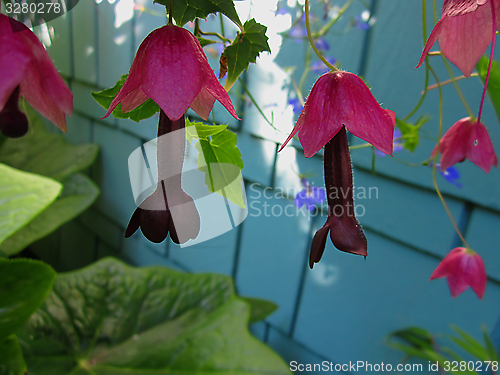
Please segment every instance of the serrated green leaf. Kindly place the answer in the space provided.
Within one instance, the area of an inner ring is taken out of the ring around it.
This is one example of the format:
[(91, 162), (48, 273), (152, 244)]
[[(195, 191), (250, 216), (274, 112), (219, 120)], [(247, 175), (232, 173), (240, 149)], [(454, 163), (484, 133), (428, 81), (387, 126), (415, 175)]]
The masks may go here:
[(266, 300), (254, 298), (246, 297), (242, 297), (245, 302), (249, 304), (250, 308), (250, 318), (249, 322), (250, 324), (261, 321), (273, 313), (279, 307), (275, 303)]
[[(233, 0), (173, 0), (173, 10), (172, 15), (177, 25), (181, 26), (190, 21), (193, 21), (196, 17), (205, 19), (210, 14), (214, 14), (219, 12), (225, 15), (237, 25), (241, 29), (242, 25), (238, 15), (234, 6)], [(154, 2), (166, 6), (168, 14), (169, 4), (169, 0), (154, 0)]]
[(243, 34), (238, 34), (232, 44), (226, 47), (223, 54), (227, 59), (227, 64), (228, 68), (225, 86), (226, 92), (230, 89), (244, 70), (248, 68), (249, 63), (255, 63), (257, 58), (261, 52), (266, 51), (270, 52), (270, 48), (268, 44), (268, 38), (265, 34), (267, 29), (268, 28), (256, 22), (254, 18), (244, 23), (243, 30)]
[[(491, 102), (493, 106), (499, 122), (500, 122), (500, 70), (499, 65), (497, 61), (493, 61), (489, 79), (488, 83), (487, 92)], [(482, 56), (479, 61), (476, 67), (480, 78), (484, 85), (488, 71), (489, 60), (486, 56)]]
[(225, 130), (226, 130), (228, 125), (209, 125), (199, 122), (191, 122), (187, 117), (185, 121), (186, 137), (189, 143), (193, 143), (193, 140), (203, 139), (208, 140), (212, 136)]
[(23, 227), (55, 200), (63, 186), (55, 180), (34, 174), (20, 171), (0, 163), (0, 244), (8, 237)]
[(74, 174), (62, 181), (64, 187), (59, 197), (47, 208), (33, 220), (20, 230), (16, 232), (5, 240), (0, 246), (1, 251), (9, 256), (19, 252), (35, 241), (42, 238), (56, 230), (60, 226), (74, 218), (87, 209), (95, 200), (99, 194), (99, 189), (90, 178), (82, 174)]
[(199, 152), (198, 159), (198, 170), (202, 171), (205, 175), (205, 183), (209, 192), (221, 195), (240, 207), (245, 208), (242, 186), (241, 185), (241, 171), (243, 164), (240, 153), (236, 145), (237, 141), (236, 134), (226, 129), (215, 134), (209, 139), (201, 139), (194, 145)]
[[(160, 108), (153, 100), (149, 99), (148, 100), (136, 108), (128, 112), (124, 113), (120, 103), (111, 114), (116, 118), (125, 119), (130, 119), (136, 122), (146, 119), (154, 115), (161, 110)], [(112, 101), (124, 84), (128, 74), (122, 76), (113, 88), (108, 89), (98, 92), (91, 92), (94, 99), (99, 104), (107, 110), (111, 104)]]
[(48, 132), (38, 114), (32, 108), (27, 108), (27, 115), (29, 119), (30, 127), (30, 132), (26, 135), (20, 138), (7, 140), (0, 149), (0, 161), (6, 164), (24, 171), (35, 173), (58, 180), (62, 180), (74, 173), (89, 167), (96, 159), (98, 152), (98, 146), (94, 144), (75, 145), (67, 143), (63, 136), (59, 134), (53, 134)]
[(224, 275), (205, 274), (197, 275), (181, 273), (161, 267), (135, 268), (111, 258), (106, 258), (88, 267), (58, 276), (51, 293), (42, 306), (31, 318), (19, 334), (28, 367), (35, 369), (37, 374), (58, 375), (76, 374), (111, 375), (162, 375), (175, 374), (210, 375), (225, 374), (244, 375), (248, 373), (286, 375), (291, 374), (286, 364), (264, 344), (252, 337), (248, 331), (249, 310), (247, 305), (235, 295), (232, 279)]

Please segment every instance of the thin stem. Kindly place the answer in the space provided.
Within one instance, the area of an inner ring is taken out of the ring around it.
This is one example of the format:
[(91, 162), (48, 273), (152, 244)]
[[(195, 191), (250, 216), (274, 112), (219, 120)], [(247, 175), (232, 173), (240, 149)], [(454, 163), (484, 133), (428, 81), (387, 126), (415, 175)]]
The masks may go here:
[(305, 0), (305, 13), (306, 25), (307, 35), (312, 48), (316, 54), (323, 62), (327, 67), (334, 71), (338, 71), (340, 69), (338, 69), (327, 61), (323, 56), (319, 50), (317, 48), (314, 42), (310, 27), (309, 14), (309, 0)]
[[(340, 18), (348, 9), (352, 4), (355, 0), (348, 0), (342, 7), (338, 12), (337, 17), (333, 18), (318, 32), (314, 34), (314, 37), (320, 37), (324, 35)], [(307, 8), (307, 3), (306, 6)]]
[(172, 16), (173, 8), (173, 0), (169, 0), (169, 19), (168, 24), (171, 25), (173, 24), (173, 14)]
[[(427, 85), (428, 87), (429, 75), (429, 71), (427, 63), (427, 56), (425, 60), (426, 64), (425, 84), (423, 93), (422, 93), (419, 101), (415, 107), (407, 116), (403, 118), (403, 121), (406, 121), (414, 115), (419, 109), (423, 103), (426, 96), (428, 90)], [(427, 35), (426, 30), (426, 0), (422, 0), (422, 18), (423, 44), (425, 47)]]
[(229, 39), (218, 33), (214, 32), (204, 32), (201, 30), (199, 30), (199, 34), (202, 35), (214, 36), (220, 39), (221, 41), (230, 43), (232, 42), (231, 39)]
[(450, 78), (460, 98), (465, 108), (469, 115), (469, 117), (473, 118), (475, 116), (474, 115), (471, 110), (457, 83), (453, 73), (444, 55), (442, 55), (443, 62), (450, 76)]
[[(434, 85), (429, 85), (427, 88), (428, 91), (431, 90), (435, 89), (439, 86), (436, 84), (432, 84)], [(443, 81), (441, 82), (441, 86), (444, 86), (453, 82), (452, 81), (450, 78), (449, 80)], [(468, 78), (463, 75), (457, 77), (455, 77), (455, 81), (458, 81), (466, 78)], [(478, 73), (472, 73), (470, 77), (477, 77), (478, 75)], [(423, 94), (423, 91), (422, 92)]]
[(437, 160), (439, 152), (440, 142), (442, 134), (443, 111), (442, 104), (442, 91), (440, 83), (438, 78), (436, 74), (432, 68), (429, 63), (428, 67), (430, 71), (434, 77), (437, 83), (439, 92), (439, 125), (438, 142), (436, 148), (436, 152), (434, 158), (433, 157), (432, 175), (434, 187), (438, 196), (442, 203), (453, 226), (466, 248), (470, 250), (470, 247), (459, 229), (442, 194), (439, 189), (436, 177), (436, 172)]
[(225, 30), (224, 26), (223, 17), (222, 13), (219, 13), (220, 23), (221, 31), (221, 35), (224, 36), (225, 36)]
[(489, 63), (487, 75), (485, 81), (482, 97), (479, 110), (478, 117), (478, 122), (480, 122), (482, 113), (483, 106), (487, 89), (489, 79), (491, 71), (493, 59), (494, 57), (495, 43), (496, 35), (496, 23), (495, 10), (494, 6), (493, 1), (490, 1), (491, 8), (492, 12), (492, 22), (493, 26), (492, 27), (493, 31), (492, 36), (492, 43)]
[(248, 96), (252, 102), (256, 107), (259, 112), (265, 120), (271, 127), (277, 131), (279, 130), (274, 126), (272, 122), (270, 122), (250, 92), (242, 79), (239, 77), (238, 79), (243, 89)]

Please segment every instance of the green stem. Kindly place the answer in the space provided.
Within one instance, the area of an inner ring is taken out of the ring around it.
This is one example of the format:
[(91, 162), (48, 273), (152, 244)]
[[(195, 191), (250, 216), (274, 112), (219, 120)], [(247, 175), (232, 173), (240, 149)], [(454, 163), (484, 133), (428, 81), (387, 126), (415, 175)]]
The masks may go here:
[(168, 24), (171, 25), (173, 24), (173, 14), (172, 16), (173, 8), (173, 0), (169, 0), (169, 19)]
[[(348, 0), (342, 7), (338, 12), (337, 17), (333, 18), (321, 29), (316, 33), (314, 35), (315, 38), (323, 36), (340, 18), (348, 9), (352, 4), (355, 0)], [(306, 15), (306, 22), (308, 20)], [(306, 6), (307, 8), (307, 3)]]
[(239, 76), (238, 79), (243, 89), (248, 96), (252, 102), (256, 107), (259, 112), (265, 120), (271, 127), (277, 131), (280, 131), (272, 124), (274, 123), (270, 122), (250, 92), (244, 82)]
[(459, 229), (439, 188), (436, 177), (436, 169), (441, 137), (442, 135), (443, 109), (442, 108), (442, 89), (438, 78), (432, 67), (428, 63), (428, 68), (434, 77), (438, 86), (439, 94), (439, 125), (438, 142), (436, 148), (436, 152), (434, 158), (433, 157), (432, 175), (434, 187), (438, 196), (442, 203), (453, 226), (466, 248), (470, 250), (470, 247)]
[(444, 55), (442, 55), (442, 58), (451, 80), (452, 81), (456, 91), (460, 98), (465, 108), (469, 115), (469, 117), (474, 118), (474, 115), (471, 110), (465, 98), (462, 93), (462, 92), (457, 83), (454, 75)]
[(321, 53), (317, 48), (314, 42), (310, 27), (309, 14), (309, 0), (305, 0), (305, 13), (306, 25), (307, 35), (312, 48), (316, 54), (323, 62), (327, 67), (334, 71), (340, 71), (336, 67), (331, 64), (325, 59)]
[(230, 43), (233, 42), (229, 39), (218, 33), (214, 32), (204, 32), (200, 30), (199, 29), (199, 34), (202, 35), (210, 36), (214, 36), (220, 39), (221, 41)]

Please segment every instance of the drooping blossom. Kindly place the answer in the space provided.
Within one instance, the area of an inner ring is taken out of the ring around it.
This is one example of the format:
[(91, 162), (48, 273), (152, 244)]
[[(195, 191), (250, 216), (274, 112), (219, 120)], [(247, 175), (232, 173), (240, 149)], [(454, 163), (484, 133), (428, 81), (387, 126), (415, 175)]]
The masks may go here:
[(162, 110), (160, 114), (157, 143), (157, 159), (158, 179), (156, 190), (142, 202), (132, 215), (125, 234), (126, 239), (132, 235), (140, 228), (145, 237), (152, 242), (159, 243), (163, 241), (170, 232), (171, 240), (179, 245), (197, 237), (200, 229), (200, 220), (198, 212), (192, 198), (184, 192), (181, 186), (181, 177), (185, 151), (185, 119), (184, 114), (179, 120), (171, 121)]
[(381, 151), (392, 156), (395, 119), (394, 112), (382, 109), (364, 82), (354, 74), (343, 71), (327, 72), (319, 78), (314, 85), (307, 99), (303, 110), (292, 132), (279, 150), (282, 150), (298, 131), (299, 139), (304, 149), (305, 157), (311, 157), (317, 152), (338, 133), (343, 126), (354, 135), (368, 142)]
[(105, 116), (109, 116), (119, 103), (121, 104), (123, 112), (129, 112), (143, 103), (150, 98), (157, 103), (169, 118), (174, 121), (182, 117), (189, 107), (195, 111), (200, 117), (206, 121), (216, 99), (237, 119), (237, 115), (227, 93), (217, 79), (198, 40), (186, 29), (169, 24), (155, 30), (148, 35), (141, 44), (134, 59), (128, 76), (123, 86), (113, 100)]
[(326, 144), (324, 152), (324, 166), (325, 182), (328, 204), (328, 217), (323, 227), (316, 232), (311, 245), (309, 264), (311, 269), (315, 263), (320, 261), (324, 251), (328, 234), (330, 232), (330, 238), (335, 247), (339, 250), (358, 255), (367, 256), (367, 242), (362, 228), (355, 216), (355, 212), (353, 200), (353, 184), (351, 164), (345, 126), (342, 126), (339, 132)]
[[(394, 131), (393, 142), (393, 153), (401, 151), (403, 149), (404, 139), (402, 138), (402, 134), (400, 130), (396, 127)], [(375, 150), (375, 154), (382, 157), (386, 156), (387, 155), (378, 150)]]
[(0, 131), (5, 135), (11, 137), (18, 137), (24, 135), (28, 130), (28, 125), (26, 117), (17, 107), (20, 96), (24, 97), (32, 107), (62, 130), (66, 132), (66, 120), (65, 115), (70, 115), (73, 109), (72, 94), (60, 76), (46, 50), (33, 32), (21, 23), (0, 13)]
[[(439, 146), (439, 151), (441, 155), (440, 164), (441, 171), (445, 171), (453, 165), (468, 159), (489, 174), (492, 165), (497, 166), (498, 162), (490, 138), (486, 129), (482, 123), (467, 117), (456, 122), (445, 134), (441, 139)], [(431, 158), (435, 156), (437, 145), (432, 153)]]
[[(472, 71), (492, 40), (493, 18), (495, 19), (495, 25), (498, 30), (500, 27), (500, 1), (496, 0), (444, 0), (442, 11), (441, 18), (433, 29), (427, 41), (419, 62), (417, 68), (421, 66), (431, 48), (438, 39), (440, 48), (445, 57), (458, 67), (466, 77), (470, 77)], [(492, 10), (494, 8), (494, 15)]]
[(294, 201), (296, 207), (300, 209), (301, 207), (305, 206), (309, 211), (313, 211), (316, 207), (317, 204), (322, 204), (326, 198), (326, 194), (325, 189), (321, 187), (311, 186), (310, 185), (306, 178), (302, 177), (301, 182), (303, 189), (296, 194)]
[(431, 275), (430, 280), (446, 277), (447, 281), (452, 297), (455, 297), (466, 290), (470, 286), (480, 300), (485, 290), (487, 279), (483, 261), (479, 255), (472, 250), (461, 247), (457, 247), (450, 252), (440, 263)]

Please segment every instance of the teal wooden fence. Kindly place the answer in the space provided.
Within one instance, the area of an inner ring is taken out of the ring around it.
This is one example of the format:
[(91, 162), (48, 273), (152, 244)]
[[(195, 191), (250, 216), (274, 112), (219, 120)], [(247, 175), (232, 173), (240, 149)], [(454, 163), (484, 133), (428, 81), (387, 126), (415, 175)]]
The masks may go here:
[[(258, 213), (266, 202), (276, 213), (293, 204), (293, 197), (276, 194), (291, 188), (300, 189), (299, 173), (308, 173), (315, 186), (322, 185), (322, 157), (316, 156), (306, 160), (297, 141), (278, 154), (277, 149), (293, 126), (292, 108), (287, 103), (290, 78), (283, 69), (292, 66), (303, 67), (304, 47), (290, 39), (284, 39), (279, 51), (273, 43), (273, 56), (264, 57), (243, 76), (246, 85), (269, 119), (274, 118), (275, 130), (269, 126), (240, 86), (231, 95), (244, 120), (237, 122), (218, 106), (214, 115), (218, 122), (227, 122), (238, 135), (238, 143), (245, 165), (243, 173), (248, 198), (249, 216), (240, 226), (222, 236), (198, 245), (182, 249), (168, 241), (157, 245), (150, 243), (137, 233), (130, 239), (124, 239), (124, 230), (135, 207), (129, 181), (127, 161), (130, 152), (155, 137), (157, 118), (152, 118), (138, 124), (127, 120), (101, 119), (105, 111), (92, 99), (90, 92), (112, 87), (121, 75), (127, 73), (138, 45), (151, 30), (164, 24), (165, 18), (135, 9), (123, 24), (117, 24), (115, 9), (127, 6), (127, 0), (107, 1), (82, 0), (68, 16), (53, 21), (48, 25), (54, 32), (49, 50), (60, 72), (67, 80), (74, 94), (74, 113), (68, 122), (68, 140), (75, 143), (94, 142), (100, 146), (100, 159), (88, 172), (103, 190), (96, 204), (79, 218), (31, 247), (61, 271), (75, 269), (106, 255), (118, 256), (136, 265), (160, 264), (190, 272), (215, 272), (233, 275), (238, 293), (273, 300), (280, 308), (264, 322), (251, 326), (254, 334), (273, 347), (288, 361), (316, 363), (326, 360), (341, 364), (357, 361), (398, 364), (403, 357), (402, 353), (388, 347), (385, 342), (388, 332), (410, 326), (420, 326), (434, 333), (451, 333), (449, 324), (455, 324), (480, 339), (482, 323), (494, 334), (500, 310), (500, 233), (500, 173), (495, 167), (489, 175), (467, 161), (457, 167), (461, 175), (461, 190), (440, 178), (440, 184), (451, 210), (470, 243), (484, 259), (490, 279), (482, 302), (469, 290), (455, 299), (451, 299), (445, 280), (428, 282), (430, 275), (442, 257), (460, 243), (433, 188), (430, 168), (424, 166), (412, 168), (394, 159), (400, 158), (412, 162), (425, 160), (433, 149), (437, 135), (438, 115), (437, 90), (431, 91), (420, 112), (432, 117), (424, 129), (421, 145), (413, 155), (404, 150), (392, 157), (376, 157), (376, 174), (372, 174), (372, 155), (369, 149), (352, 151), (356, 189), (372, 189), (372, 197), (358, 197), (356, 204), (365, 210), (358, 218), (364, 227), (369, 245), (367, 260), (339, 252), (329, 243), (321, 262), (311, 271), (307, 265), (309, 247), (314, 231), (324, 224), (325, 217), (292, 216)], [(368, 0), (375, 24), (367, 31), (354, 29), (344, 36), (332, 35), (327, 37), (331, 50), (344, 69), (364, 75), (378, 101), (404, 117), (415, 104), (423, 87), (424, 69), (414, 70), (422, 49), (421, 22), (421, 2), (414, 0)], [(446, 128), (466, 115), (452, 86), (444, 86), (444, 123)], [(472, 107), (478, 109), (481, 85), (476, 77), (459, 83)], [(499, 152), (500, 128), (491, 106), (487, 102), (483, 119)], [(262, 22), (272, 24), (274, 13), (261, 10), (271, 7), (275, 1), (254, 1), (253, 15), (261, 14)], [(345, 26), (366, 7), (357, 0), (339, 23)], [(154, 12), (164, 12), (163, 7), (146, 1), (143, 5)], [(317, 76), (310, 74), (306, 86), (311, 87)], [(448, 78), (443, 67), (437, 71), (442, 80)], [(436, 68), (442, 65), (434, 56)]]

